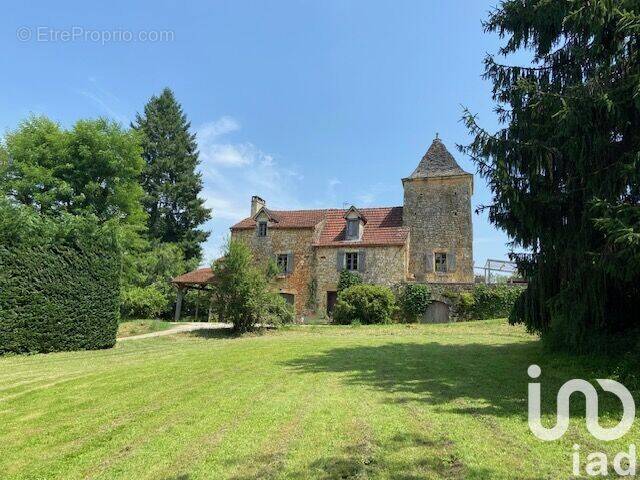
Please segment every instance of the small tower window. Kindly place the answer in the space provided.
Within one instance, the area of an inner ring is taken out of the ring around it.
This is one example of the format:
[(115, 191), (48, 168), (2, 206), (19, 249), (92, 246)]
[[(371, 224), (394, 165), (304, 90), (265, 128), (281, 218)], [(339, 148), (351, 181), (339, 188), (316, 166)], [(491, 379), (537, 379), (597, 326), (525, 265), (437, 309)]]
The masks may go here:
[(267, 233), (267, 222), (265, 221), (261, 221), (259, 222), (258, 223), (258, 232), (257, 232), (259, 237), (266, 237)]
[(435, 254), (435, 272), (438, 273), (446, 273), (447, 271), (447, 253), (437, 252)]

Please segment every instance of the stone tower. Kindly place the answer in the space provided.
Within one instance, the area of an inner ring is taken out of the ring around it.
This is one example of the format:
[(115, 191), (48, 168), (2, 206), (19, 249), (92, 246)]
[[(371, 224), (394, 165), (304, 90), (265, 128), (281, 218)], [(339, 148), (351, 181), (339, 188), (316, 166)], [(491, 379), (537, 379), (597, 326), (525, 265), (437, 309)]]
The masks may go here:
[(419, 281), (443, 283), (472, 283), (474, 279), (473, 268), (471, 198), (473, 191), (473, 176), (462, 169), (437, 136), (413, 173), (408, 177), (402, 179), (404, 192), (403, 225), (410, 229), (409, 260), (409, 277)]

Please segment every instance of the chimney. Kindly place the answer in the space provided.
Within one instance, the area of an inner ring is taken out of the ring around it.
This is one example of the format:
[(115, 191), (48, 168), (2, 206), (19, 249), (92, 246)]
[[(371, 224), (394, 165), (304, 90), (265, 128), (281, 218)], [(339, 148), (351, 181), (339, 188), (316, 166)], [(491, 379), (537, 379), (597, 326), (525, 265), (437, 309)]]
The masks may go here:
[(253, 217), (261, 208), (266, 206), (266, 202), (260, 197), (255, 195), (251, 197), (251, 212), (250, 216)]

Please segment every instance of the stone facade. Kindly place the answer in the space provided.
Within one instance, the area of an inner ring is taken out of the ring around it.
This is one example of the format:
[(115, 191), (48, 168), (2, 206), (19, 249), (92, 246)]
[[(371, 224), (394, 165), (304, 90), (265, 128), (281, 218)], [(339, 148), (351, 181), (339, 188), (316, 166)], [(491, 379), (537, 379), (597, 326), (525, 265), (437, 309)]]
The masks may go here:
[[(341, 269), (354, 268), (353, 259), (357, 256), (357, 269), (364, 282), (396, 287), (407, 282), (424, 282), (432, 284), (469, 285), (473, 282), (473, 268), (471, 198), (473, 190), (473, 177), (460, 168), (440, 140), (436, 138), (414, 172), (402, 180), (404, 189), (404, 206), (398, 207), (284, 211), (269, 210), (264, 199), (254, 196), (251, 201), (251, 215), (231, 228), (233, 238), (245, 242), (252, 250), (257, 260), (276, 259), (277, 255), (289, 255), (290, 271), (285, 272), (276, 279), (275, 289), (293, 301), (297, 316), (315, 313), (324, 314), (327, 310), (328, 299), (336, 290)], [(349, 228), (349, 222), (358, 221)]]
[(336, 292), (340, 273), (337, 267), (337, 256), (342, 252), (365, 251), (366, 264), (363, 271), (358, 272), (365, 283), (379, 284), (391, 287), (405, 281), (407, 272), (407, 250), (405, 246), (373, 246), (361, 249), (353, 248), (317, 247), (315, 254), (315, 277), (317, 281), (317, 294), (316, 299), (318, 312), (326, 312), (328, 292)]
[[(410, 278), (420, 281), (443, 283), (473, 283), (473, 257), (471, 209), (472, 176), (461, 176), (409, 179), (404, 180), (404, 199), (403, 222), (410, 230), (411, 239), (408, 270)], [(448, 262), (446, 272), (435, 272), (435, 253), (446, 253)]]
[(294, 309), (299, 314), (306, 312), (309, 299), (309, 285), (314, 275), (315, 250), (312, 245), (317, 232), (315, 228), (306, 228), (302, 229), (272, 229), (266, 237), (258, 237), (256, 230), (236, 230), (232, 232), (232, 238), (239, 240), (249, 246), (257, 260), (276, 259), (277, 254), (292, 254), (293, 264), (292, 272), (278, 275), (275, 280), (275, 287), (278, 292), (283, 294), (294, 295)]

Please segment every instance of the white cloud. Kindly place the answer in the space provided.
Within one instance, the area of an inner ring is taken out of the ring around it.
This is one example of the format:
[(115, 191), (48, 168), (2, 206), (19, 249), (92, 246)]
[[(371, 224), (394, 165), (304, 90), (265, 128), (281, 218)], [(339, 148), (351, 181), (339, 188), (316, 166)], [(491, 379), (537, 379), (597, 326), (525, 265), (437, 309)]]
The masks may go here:
[(224, 166), (238, 166), (247, 165), (253, 163), (255, 156), (254, 147), (249, 144), (241, 144), (237, 145), (231, 144), (215, 144), (205, 145), (200, 142), (200, 158), (203, 163)]
[(276, 209), (297, 209), (305, 206), (298, 200), (299, 186), (302, 177), (293, 165), (287, 165), (280, 161), (273, 155), (265, 152), (252, 143), (246, 141), (237, 143), (229, 142), (225, 135), (240, 130), (240, 124), (231, 117), (226, 116), (212, 122), (207, 123), (197, 129), (197, 139), (200, 152), (201, 168), (204, 186), (202, 195), (208, 208), (212, 209), (212, 219), (205, 227), (211, 231), (210, 238), (204, 246), (204, 258), (206, 264), (219, 256), (230, 226), (244, 218), (248, 217), (250, 212), (250, 199), (252, 195), (258, 195), (265, 199), (269, 207)]
[(240, 124), (233, 118), (229, 116), (224, 116), (215, 121), (203, 124), (197, 131), (198, 137), (199, 140), (206, 139), (210, 140), (223, 135), (236, 131), (240, 129)]
[(238, 204), (228, 199), (218, 197), (216, 192), (204, 190), (202, 194), (205, 199), (205, 203), (206, 207), (212, 209), (216, 218), (237, 222), (238, 220), (243, 218), (247, 215), (248, 211), (244, 204)]
[(342, 182), (336, 178), (331, 178), (328, 182), (328, 187), (330, 190), (335, 188), (336, 186), (341, 184)]
[(205, 166), (217, 165), (226, 166), (239, 166), (251, 164), (255, 160), (256, 154), (256, 148), (249, 143), (239, 144), (233, 144), (225, 142), (220, 142), (220, 137), (239, 130), (241, 125), (233, 118), (228, 116), (224, 116), (213, 122), (206, 123), (197, 129), (196, 136), (200, 153), (200, 158)]

